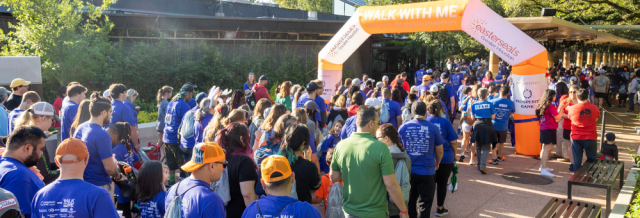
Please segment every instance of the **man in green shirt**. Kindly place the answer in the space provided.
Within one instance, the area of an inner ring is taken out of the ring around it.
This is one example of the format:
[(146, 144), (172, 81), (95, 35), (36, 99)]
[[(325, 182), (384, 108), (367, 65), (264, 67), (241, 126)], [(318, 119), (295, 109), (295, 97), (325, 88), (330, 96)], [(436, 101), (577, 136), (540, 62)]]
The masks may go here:
[[(331, 163), (331, 170), (329, 175), (332, 182), (343, 181), (344, 188), (343, 203), (343, 210), (348, 217), (387, 217), (388, 211), (387, 191), (394, 202), (403, 202), (404, 200), (400, 187), (396, 179), (392, 158), (388, 147), (383, 143), (374, 138), (375, 133), (380, 125), (378, 108), (371, 106), (363, 105), (358, 108), (356, 121), (357, 131), (348, 138), (343, 140), (337, 144), (333, 159)], [(399, 207), (401, 218), (408, 217), (406, 205), (402, 204), (397, 206)]]

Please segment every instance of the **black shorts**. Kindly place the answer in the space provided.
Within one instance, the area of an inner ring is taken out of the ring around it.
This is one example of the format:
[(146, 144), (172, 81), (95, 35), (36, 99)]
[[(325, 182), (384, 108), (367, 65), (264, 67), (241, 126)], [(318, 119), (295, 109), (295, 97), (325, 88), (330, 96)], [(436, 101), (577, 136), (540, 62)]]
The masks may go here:
[(570, 136), (571, 134), (571, 130), (565, 129), (563, 129), (563, 139), (567, 140), (571, 140)]
[(607, 98), (607, 95), (609, 94), (605, 93), (597, 93), (596, 91), (595, 96), (595, 98)]
[(548, 129), (546, 130), (540, 130), (540, 143), (545, 144), (557, 144), (557, 130), (555, 129)]
[(494, 129), (494, 132), (498, 141), (497, 143), (505, 143), (506, 141), (506, 137), (507, 139), (508, 132), (507, 130), (501, 131), (495, 131)]
[(176, 170), (180, 168), (184, 163), (184, 159), (181, 148), (180, 149), (180, 144), (166, 143), (165, 144), (165, 149), (164, 147), (165, 152), (166, 162), (170, 170)]

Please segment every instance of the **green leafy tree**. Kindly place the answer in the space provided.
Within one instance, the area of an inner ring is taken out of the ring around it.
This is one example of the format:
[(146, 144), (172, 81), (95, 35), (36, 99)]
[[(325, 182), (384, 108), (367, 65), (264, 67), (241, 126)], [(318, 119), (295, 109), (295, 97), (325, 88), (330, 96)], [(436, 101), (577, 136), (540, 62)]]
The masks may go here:
[(108, 35), (114, 25), (101, 12), (109, 7), (113, 0), (102, 0), (103, 4), (97, 7), (89, 3), (78, 0), (1, 0), (0, 5), (9, 7), (18, 21), (17, 24), (10, 24), (10, 27), (16, 30), (5, 34), (0, 32), (0, 40), (5, 42), (0, 55), (9, 56), (41, 56), (43, 81), (55, 81), (59, 85), (64, 85), (71, 81), (77, 81), (87, 85), (92, 81), (100, 81), (105, 75), (101, 69), (107, 67), (109, 58), (106, 54), (113, 48), (108, 39)]
[(274, 3), (278, 4), (282, 7), (286, 8), (297, 9), (308, 11), (315, 11), (325, 13), (333, 13), (333, 0), (274, 0)]

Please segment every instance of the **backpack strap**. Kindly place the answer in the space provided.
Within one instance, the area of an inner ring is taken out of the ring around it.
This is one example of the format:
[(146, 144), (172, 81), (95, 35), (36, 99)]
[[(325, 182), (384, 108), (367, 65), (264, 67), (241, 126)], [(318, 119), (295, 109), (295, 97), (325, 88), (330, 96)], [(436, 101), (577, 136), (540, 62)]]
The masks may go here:
[[(275, 216), (272, 217), (277, 218), (282, 211), (288, 206), (293, 203), (298, 201), (299, 200), (296, 200), (292, 201), (288, 203), (283, 207), (280, 210)], [(264, 217), (264, 215), (263, 215), (259, 206), (259, 200), (256, 201), (257, 205), (258, 211), (260, 215), (260, 217)]]
[(205, 187), (207, 186), (201, 185), (195, 185), (189, 188), (182, 193), (183, 194), (178, 195), (178, 194), (179, 186), (182, 181), (180, 181), (177, 185), (175, 193), (177, 197), (178, 196), (181, 198), (190, 190), (193, 188), (198, 187), (196, 186), (201, 186)]

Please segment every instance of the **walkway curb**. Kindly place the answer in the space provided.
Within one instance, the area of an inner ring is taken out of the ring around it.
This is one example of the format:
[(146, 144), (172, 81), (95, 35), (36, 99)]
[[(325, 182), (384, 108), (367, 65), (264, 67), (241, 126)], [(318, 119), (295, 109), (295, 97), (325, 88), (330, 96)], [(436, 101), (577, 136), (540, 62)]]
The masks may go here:
[(617, 197), (616, 201), (610, 214), (608, 217), (611, 218), (624, 218), (625, 213), (626, 213), (633, 198), (635, 187), (638, 181), (636, 179), (636, 174), (640, 174), (640, 168), (631, 168), (631, 169), (627, 177), (622, 189)]

